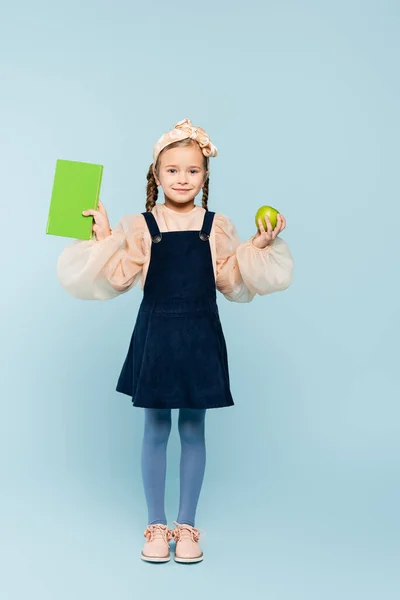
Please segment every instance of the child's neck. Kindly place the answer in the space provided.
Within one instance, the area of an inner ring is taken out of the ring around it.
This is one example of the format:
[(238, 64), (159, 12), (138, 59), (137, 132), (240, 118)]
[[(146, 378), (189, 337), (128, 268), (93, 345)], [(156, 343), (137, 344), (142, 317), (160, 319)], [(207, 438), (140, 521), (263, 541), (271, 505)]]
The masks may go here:
[(180, 213), (187, 213), (192, 211), (195, 207), (194, 199), (185, 203), (178, 203), (173, 201), (166, 197), (164, 197), (164, 205), (175, 212)]

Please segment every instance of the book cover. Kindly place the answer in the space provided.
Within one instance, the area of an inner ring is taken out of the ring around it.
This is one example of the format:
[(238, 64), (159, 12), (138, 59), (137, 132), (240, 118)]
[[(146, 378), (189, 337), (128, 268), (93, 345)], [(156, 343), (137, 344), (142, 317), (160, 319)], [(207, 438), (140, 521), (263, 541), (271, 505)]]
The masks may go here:
[(103, 165), (58, 159), (56, 163), (56, 167), (46, 229), (47, 234), (83, 240), (91, 240), (92, 236), (93, 216), (82, 216), (82, 211), (90, 209), (97, 210), (103, 171)]

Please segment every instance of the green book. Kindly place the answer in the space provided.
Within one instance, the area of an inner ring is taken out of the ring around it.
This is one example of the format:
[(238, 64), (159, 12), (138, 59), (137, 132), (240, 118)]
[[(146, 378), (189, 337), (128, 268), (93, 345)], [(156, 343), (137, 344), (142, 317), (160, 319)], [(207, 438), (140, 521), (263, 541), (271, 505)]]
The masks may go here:
[(46, 233), (59, 236), (84, 240), (92, 239), (93, 216), (82, 216), (82, 211), (90, 209), (97, 210), (103, 171), (103, 165), (63, 160), (57, 160), (52, 193), (48, 217)]

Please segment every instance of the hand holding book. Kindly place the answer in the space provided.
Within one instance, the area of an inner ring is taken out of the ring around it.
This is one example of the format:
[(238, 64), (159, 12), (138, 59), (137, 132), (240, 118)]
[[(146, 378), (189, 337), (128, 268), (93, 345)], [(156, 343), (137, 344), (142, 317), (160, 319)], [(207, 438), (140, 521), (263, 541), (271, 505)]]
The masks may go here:
[(99, 199), (98, 204), (98, 209), (100, 210), (89, 209), (82, 212), (83, 216), (93, 216), (93, 225), (92, 230), (94, 233), (97, 241), (101, 241), (111, 235), (111, 230), (107, 212), (102, 202)]

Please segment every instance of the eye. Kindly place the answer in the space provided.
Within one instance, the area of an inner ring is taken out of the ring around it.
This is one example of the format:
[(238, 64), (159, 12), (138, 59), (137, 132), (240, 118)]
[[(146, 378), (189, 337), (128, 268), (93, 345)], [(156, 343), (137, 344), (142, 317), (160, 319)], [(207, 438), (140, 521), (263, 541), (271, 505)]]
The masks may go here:
[(171, 168), (167, 170), (168, 172), (173, 173), (171, 172), (176, 172), (176, 169)]
[(190, 174), (197, 174), (198, 172), (198, 170), (194, 169), (193, 168), (190, 172), (192, 173)]

